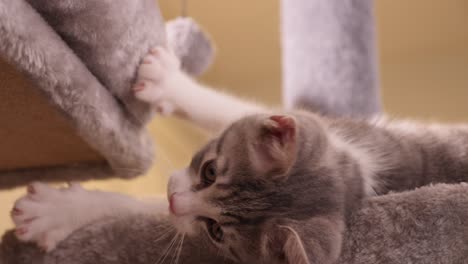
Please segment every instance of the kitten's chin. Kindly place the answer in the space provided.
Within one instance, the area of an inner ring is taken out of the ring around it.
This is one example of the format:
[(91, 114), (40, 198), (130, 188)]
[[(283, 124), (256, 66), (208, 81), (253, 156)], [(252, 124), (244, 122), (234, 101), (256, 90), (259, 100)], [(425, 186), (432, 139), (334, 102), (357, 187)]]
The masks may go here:
[(195, 234), (196, 232), (195, 227), (196, 221), (195, 217), (191, 216), (175, 216), (175, 215), (171, 213), (170, 216), (170, 220), (171, 222), (179, 233), (185, 234), (190, 236)]

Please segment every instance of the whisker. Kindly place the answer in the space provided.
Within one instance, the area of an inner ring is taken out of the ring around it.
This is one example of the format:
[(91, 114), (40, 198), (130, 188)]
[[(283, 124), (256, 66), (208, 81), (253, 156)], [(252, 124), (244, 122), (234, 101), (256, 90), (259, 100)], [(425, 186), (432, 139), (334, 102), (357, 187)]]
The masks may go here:
[[(226, 253), (224, 252), (222, 252), (223, 262), (226, 262), (227, 258)], [(219, 251), (221, 251), (220, 248)]]
[(166, 254), (169, 250), (171, 246), (173, 241), (176, 239), (177, 235), (177, 233), (171, 240), (165, 250), (156, 263), (159, 264), (159, 263), (163, 263), (164, 260), (166, 256)]
[(173, 252), (176, 254), (172, 254), (171, 260), (170, 262), (171, 264), (174, 263), (174, 262), (176, 258), (177, 251), (179, 242), (179, 240), (178, 238), (174, 244), (175, 251)]
[(177, 233), (171, 241), (163, 254), (158, 261), (157, 264), (161, 264), (165, 262), (164, 261), (170, 253), (170, 250), (171, 252), (173, 246), (179, 235), (179, 233)]
[(178, 251), (176, 256), (177, 256), (176, 260), (174, 264), (177, 264), (179, 260), (182, 250), (185, 237), (185, 233), (184, 235), (183, 233), (181, 241), (179, 245)]
[(171, 226), (169, 227), (163, 231), (162, 230), (162, 234), (160, 234), (160, 237), (153, 241), (155, 243), (160, 241), (168, 237), (172, 232), (175, 228)]

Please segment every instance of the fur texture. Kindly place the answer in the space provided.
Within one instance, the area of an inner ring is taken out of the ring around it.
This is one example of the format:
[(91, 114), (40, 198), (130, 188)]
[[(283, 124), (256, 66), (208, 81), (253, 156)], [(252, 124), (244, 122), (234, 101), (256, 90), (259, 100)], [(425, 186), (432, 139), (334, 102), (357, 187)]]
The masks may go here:
[(129, 89), (134, 81), (136, 69), (141, 60), (142, 55), (148, 52), (149, 48), (155, 45), (161, 45), (166, 43), (165, 34), (165, 25), (162, 20), (156, 1), (148, 0), (133, 1), (113, 0), (77, 2), (72, 0), (59, 1), (43, 0), (28, 0), (31, 6), (36, 9), (53, 29), (54, 29), (106, 89), (124, 103), (124, 111), (138, 124), (145, 124), (152, 118), (152, 112), (149, 106), (136, 100)]
[[(374, 197), (365, 201), (360, 209), (353, 212), (346, 230), (340, 260), (336, 263), (357, 264), (379, 263), (384, 264), (404, 263), (439, 264), (468, 263), (468, 229), (464, 219), (468, 219), (468, 184), (453, 185), (439, 184), (440, 185), (422, 187), (416, 190)], [(147, 215), (136, 214), (104, 218), (79, 230), (58, 246), (57, 250), (47, 254), (40, 251), (35, 245), (19, 243), (11, 231), (4, 236), (0, 251), (0, 264), (6, 264), (95, 264), (146, 264), (157, 263), (165, 251), (175, 232), (170, 235), (163, 235), (168, 229), (168, 220), (160, 219)], [(198, 240), (192, 241), (186, 237), (179, 262), (189, 264), (231, 263), (221, 255), (215, 253), (210, 245)], [(170, 263), (176, 251), (172, 251), (163, 263)]]
[[(433, 254), (429, 257), (432, 264), (434, 260), (439, 260), (438, 256), (437, 254), (439, 249), (442, 248), (442, 250), (444, 254), (444, 259), (448, 259), (451, 261), (448, 263), (462, 263), (466, 254), (464, 250), (459, 250), (455, 253), (451, 251), (450, 252), (444, 251), (443, 250), (447, 248), (440, 247), (435, 247), (433, 248), (438, 249), (434, 252), (430, 252)], [(423, 233), (424, 232), (427, 233), (434, 230), (427, 230), (425, 229), (429, 226), (434, 227), (435, 232), (436, 231), (440, 231), (441, 230), (437, 229), (438, 225), (442, 226), (446, 223), (448, 223), (446, 221), (438, 222), (436, 220), (436, 226), (434, 226), (429, 223), (424, 222), (420, 225), (419, 226), (420, 222), (417, 222), (417, 226), (423, 229)], [(415, 183), (411, 182), (403, 182), (403, 189), (410, 188), (416, 186), (418, 186), (418, 184), (424, 184), (426, 179), (417, 178), (418, 182)], [(427, 259), (423, 259), (428, 255), (425, 255), (420, 258), (416, 259), (419, 255), (413, 253), (415, 252), (407, 251), (405, 256), (409, 256), (415, 258), (414, 261), (420, 263), (425, 263)], [(465, 237), (465, 230), (461, 229), (463, 230), (457, 229), (458, 233), (450, 237), (450, 239), (453, 239), (454, 237), (459, 238), (457, 235), (462, 235), (462, 239), (457, 239), (456, 242), (460, 242), (462, 245), (466, 244), (466, 243), (463, 238)], [(292, 247), (292, 248), (303, 247), (304, 245), (300, 243), (294, 243), (290, 244), (289, 241), (291, 241), (288, 236), (287, 239), (287, 243), (283, 246), (287, 248)], [(398, 228), (394, 228), (395, 226), (393, 225), (389, 225), (391, 226), (390, 231), (394, 233), (387, 234), (390, 238), (394, 238), (399, 239), (402, 237), (399, 234), (395, 235), (395, 229), (398, 230)], [(372, 233), (372, 230), (368, 230), (369, 225), (370, 226), (374, 226), (372, 227), (378, 226), (379, 223), (369, 223), (368, 221), (365, 224), (366, 230), (367, 231), (363, 232), (365, 236)], [(405, 238), (413, 234), (411, 233), (407, 234), (408, 228), (412, 226), (408, 223), (410, 225), (405, 225), (401, 227), (402, 231), (406, 235)], [(425, 212), (423, 210), (422, 212), (417, 210), (419, 208), (409, 208), (413, 210), (407, 212), (406, 210), (404, 213), (405, 216), (418, 211), (421, 215)], [(342, 137), (338, 137), (337, 145), (338, 144), (344, 143), (342, 146), (346, 147), (349, 142), (350, 141), (344, 140), (342, 140)], [(459, 220), (460, 218), (459, 217), (467, 213), (459, 209), (456, 213), (455, 219)], [(440, 209), (445, 209), (453, 203), (455, 203), (452, 201), (451, 201), (443, 203), (441, 201), (442, 208)], [(352, 224), (353, 215), (356, 214), (354, 211), (351, 211), (349, 215), (350, 217), (349, 224), (351, 228)], [(229, 117), (233, 117), (240, 114), (241, 116), (249, 112), (247, 111), (240, 111)], [(391, 259), (383, 259), (378, 258), (380, 259), (374, 259), (374, 262), (377, 261), (381, 263), (386, 263), (383, 261), (391, 261)], [(459, 249), (464, 247), (457, 248), (457, 244), (452, 242), (451, 244), (450, 242), (450, 249)], [(7, 250), (6, 250), (2, 252), (2, 258), (7, 259), (9, 255)], [(118, 260), (122, 262), (123, 262), (129, 259), (128, 257), (124, 256), (124, 258), (113, 258), (114, 260)], [(364, 237), (366, 243), (367, 242), (375, 243), (376, 238), (372, 239), (366, 239), (366, 237)], [(305, 233), (311, 237), (317, 237), (317, 233), (307, 234), (307, 230), (313, 230), (308, 228)], [(432, 233), (428, 236), (430, 240), (431, 239), (438, 236), (437, 235), (438, 233)], [(198, 116), (195, 115), (191, 117), (195, 119), (199, 118), (203, 120), (204, 119), (199, 117), (202, 116), (207, 116), (206, 114), (203, 114)], [(193, 254), (192, 254), (192, 258), (188, 261), (194, 261), (195, 259), (196, 263), (202, 262), (201, 261), (201, 260), (193, 258)], [(292, 259), (302, 259), (300, 254), (296, 254)], [(372, 251), (371, 256), (379, 255), (379, 251)], [(278, 236), (282, 237), (286, 236), (286, 234), (282, 232), (278, 232)], [(400, 244), (402, 243), (397, 243), (396, 246), (400, 249), (405, 247)], [(211, 261), (217, 261), (214, 263), (216, 263), (223, 262), (217, 259), (211, 258)], [(98, 259), (94, 258), (92, 261), (96, 262), (97, 261), (103, 263), (103, 260)], [(186, 251), (184, 251), (184, 254), (189, 253), (193, 253), (191, 251), (191, 247)], [(142, 259), (144, 258), (144, 254), (139, 254), (137, 258)], [(462, 197), (458, 196), (455, 197), (456, 201), (462, 200)], [(299, 234), (292, 232), (287, 233), (290, 235), (296, 236)], [(441, 164), (437, 164), (441, 167), (436, 166), (435, 168), (439, 168), (444, 166), (446, 164), (442, 163)], [(354, 250), (351, 250), (351, 254), (356, 255), (356, 249), (352, 249)], [(390, 248), (388, 245), (385, 245), (385, 251), (387, 252)], [(400, 185), (393, 185), (392, 186), (391, 181), (389, 186), (395, 188), (399, 186)], [(450, 217), (451, 215), (444, 212), (444, 217)], [(445, 235), (447, 232), (447, 230), (444, 230), (440, 232), (440, 233)], [(428, 243), (430, 242), (423, 240), (421, 241), (420, 239), (419, 243)], [(452, 180), (458, 181), (463, 179), (458, 177)], [(443, 181), (444, 180), (448, 180), (446, 179), (448, 178), (441, 179), (443, 178), (437, 178), (436, 181), (439, 180)], [(457, 190), (452, 189), (450, 194), (455, 193), (459, 193), (455, 191)], [(385, 214), (384, 219), (388, 221), (388, 214)], [(368, 205), (366, 201), (363, 208), (366, 209)], [(65, 260), (61, 260), (71, 264), (73, 260), (69, 261)], [(353, 237), (351, 233), (350, 237), (352, 237), (351, 241), (355, 241), (354, 236)], [(390, 209), (394, 210), (395, 208), (395, 204), (392, 204), (392, 208)], [(198, 249), (201, 243), (197, 241), (197, 247)], [(369, 186), (374, 187), (371, 180)], [(349, 228), (347, 232), (350, 232), (354, 229), (350, 228)], [(464, 226), (459, 223), (458, 223), (457, 227)], [(460, 186), (455, 186), (458, 187), (462, 187), (466, 188), (466, 186), (462, 185)], [(430, 197), (425, 197), (424, 196), (425, 200), (432, 198)], [(80, 261), (85, 259), (82, 256), (80, 257)], [(47, 259), (43, 259), (41, 260), (39, 257), (38, 261), (42, 261), (46, 260)], [(162, 230), (160, 229), (158, 230), (159, 236)], [(413, 192), (410, 193), (414, 193), (420, 191), (422, 190), (417, 190)], [(186, 114), (193, 114), (188, 111), (187, 110)], [(416, 235), (416, 238), (413, 239), (421, 238), (421, 237)], [(439, 237), (438, 243), (442, 240), (439, 236), (438, 239)], [(210, 253), (210, 249), (207, 250), (209, 251), (205, 251), (206, 253)], [(433, 156), (430, 160), (437, 157), (438, 156)], [(451, 176), (450, 172), (447, 172), (450, 174), (442, 174)], [(446, 195), (442, 197), (449, 197), (451, 196), (444, 194)], [(375, 247), (369, 246), (369, 248), (375, 249)], [(380, 206), (382, 207), (378, 207), (379, 209), (384, 208), (384, 206)], [(123, 240), (120, 240), (119, 243), (122, 244)], [(287, 231), (291, 229), (285, 228), (286, 232)], [(158, 253), (156, 252), (152, 252), (153, 255)], [(343, 253), (344, 254), (348, 251), (344, 250)], [(397, 259), (401, 261), (401, 256)], [(353, 261), (348, 261), (345, 263), (350, 263)], [(401, 200), (403, 201), (398, 202), (402, 203), (406, 200)], [(146, 230), (145, 233), (151, 233)], [(128, 249), (132, 246), (129, 246), (125, 249)], [(190, 242), (186, 243), (190, 246)], [(173, 102), (168, 102), (173, 104), (175, 103)], [(443, 144), (443, 146), (448, 146), (445, 144)], [(430, 208), (432, 209), (436, 206), (434, 206)], [(344, 245), (346, 248), (346, 241)], [(405, 193), (401, 194), (398, 195), (404, 195)], [(369, 217), (365, 219), (367, 220), (370, 218)], [(464, 193), (466, 193), (466, 190), (464, 190)], [(406, 199), (409, 197), (403, 197)], [(372, 203), (372, 200), (368, 201)], [(458, 204), (456, 205), (460, 206), (462, 205)], [(426, 210), (426, 207), (422, 208)], [(415, 220), (412, 217), (411, 220)], [(423, 221), (425, 219), (423, 219), (419, 221)], [(379, 230), (374, 228), (373, 230)], [(169, 241), (163, 241), (166, 243)], [(458, 255), (460, 254), (464, 255), (462, 256)], [(137, 263), (135, 261), (131, 263)], [(440, 211), (436, 211), (435, 213), (439, 212)], [(432, 213), (430, 216), (433, 217)], [(418, 221), (419, 219), (415, 216)], [(453, 179), (449, 178), (448, 179), (451, 180)], [(153, 226), (158, 226), (157, 224)], [(133, 231), (136, 233), (135, 229)], [(70, 239), (74, 238), (72, 236)], [(143, 248), (145, 247), (141, 247), (139, 249)], [(224, 97), (225, 98), (230, 98), (228, 97)], [(446, 227), (441, 228), (445, 229)], [(345, 258), (347, 256), (345, 255), (344, 255)], [(219, 98), (223, 98), (223, 97), (219, 97)], [(340, 123), (344, 123), (346, 122), (342, 122)], [(429, 188), (431, 187), (427, 187), (425, 188)], [(431, 209), (431, 213), (433, 212)], [(434, 218), (430, 218), (428, 219), (432, 219)], [(137, 222), (135, 221), (135, 223), (139, 223)], [(343, 259), (343, 255), (341, 256)], [(317, 254), (316, 252), (313, 253)], [(152, 247), (154, 247), (153, 244)], [(365, 124), (364, 127), (365, 129)], [(460, 154), (459, 152), (458, 155)], [(393, 174), (388, 174), (391, 175)], [(392, 188), (387, 188), (390, 189)], [(374, 198), (377, 199), (379, 198)], [(420, 204), (419, 202), (418, 205)], [(356, 211), (359, 212), (361, 211)], [(394, 219), (389, 219), (392, 220)], [(450, 223), (453, 224), (455, 223)], [(273, 241), (275, 240), (274, 238)], [(349, 240), (344, 240), (347, 241)], [(441, 262), (443, 261), (438, 261)]]
[[(141, 122), (136, 122), (130, 113), (135, 112), (144, 119), (149, 115), (149, 107), (141, 102), (126, 101), (140, 59), (148, 50), (149, 45), (164, 43), (162, 21), (153, 0), (136, 1), (132, 2), (122, 1), (118, 4), (113, 1), (86, 1), (86, 4), (73, 1), (29, 1), (39, 9), (36, 10), (24, 0), (0, 0), (0, 53), (2, 57), (32, 80), (42, 92), (76, 129), (78, 134), (94, 149), (103, 155), (107, 162), (100, 164), (73, 164), (65, 165), (61, 168), (38, 169), (2, 172), (0, 188), (11, 187), (27, 183), (33, 179), (54, 180), (72, 177), (76, 180), (111, 176), (132, 177), (143, 174), (151, 165), (153, 158), (153, 147), (150, 139), (144, 130)], [(129, 107), (124, 107), (112, 94), (117, 95)], [(125, 15), (120, 15), (119, 10), (124, 11)], [(38, 11), (45, 16), (40, 17)]]
[[(343, 224), (354, 209), (358, 208), (362, 198), (391, 191), (404, 191), (432, 183), (459, 183), (467, 180), (466, 150), (468, 146), (467, 126), (420, 125), (415, 122), (390, 121), (382, 119), (366, 120), (339, 118), (327, 118), (312, 114), (298, 113), (287, 115), (262, 114), (241, 118), (254, 109), (258, 113), (267, 113), (272, 111), (226, 95), (192, 81), (183, 74), (171, 54), (160, 49), (149, 55), (142, 67), (136, 96), (159, 107), (171, 108), (171, 112), (177, 113), (207, 127), (221, 128), (229, 126), (220, 137), (214, 139), (193, 158), (192, 163), (177, 179), (184, 178), (182, 188), (169, 188), (171, 210), (177, 219), (176, 226), (182, 231), (205, 230), (211, 236), (222, 252), (234, 259), (251, 262), (253, 257), (261, 263), (277, 263), (282, 256), (290, 263), (302, 255), (302, 262), (332, 263), (337, 257), (340, 249)], [(222, 235), (225, 228), (235, 227), (233, 232), (228, 231), (226, 242), (212, 233), (211, 229)], [(273, 226), (279, 225), (291, 230), (292, 236), (288, 236)], [(284, 248), (305, 248), (302, 252), (287, 252)], [(222, 220), (227, 216), (236, 219), (240, 224), (232, 224), (233, 220)], [(197, 222), (201, 216), (206, 224), (198, 226)], [(263, 247), (267, 248), (266, 252), (276, 252), (278, 256), (265, 254)], [(187, 93), (191, 93), (190, 100), (186, 97)], [(243, 228), (254, 225), (255, 229)], [(204, 173), (206, 165), (210, 168)]]
[[(191, 183), (184, 188), (169, 190), (172, 211), (176, 218), (193, 224), (175, 224), (182, 231), (187, 225), (199, 230), (199, 234), (209, 233), (214, 226), (226, 239), (218, 239), (212, 234), (214, 242), (224, 254), (239, 262), (278, 263), (334, 263), (339, 255), (344, 224), (353, 211), (360, 207), (362, 199), (376, 194), (381, 195), (393, 191), (405, 191), (433, 183), (458, 183), (468, 181), (468, 164), (467, 160), (468, 132), (466, 126), (420, 125), (395, 121), (365, 121), (345, 119), (328, 119), (309, 113), (297, 113), (282, 116), (267, 114), (248, 116), (237, 121), (195, 155), (183, 176)], [(288, 235), (278, 226), (291, 231)], [(297, 256), (303, 254), (301, 261), (297, 262)], [(207, 174), (211, 180), (206, 183)], [(197, 224), (199, 218), (205, 220)], [(283, 262), (279, 256), (286, 257)], [(206, 170), (206, 166), (214, 168)]]
[(195, 76), (200, 75), (207, 70), (214, 60), (215, 54), (215, 48), (210, 36), (192, 19), (187, 17), (179, 17), (166, 23), (167, 40), (176, 55), (182, 62), (181, 66), (184, 71), (191, 75)]
[(354, 117), (367, 117), (381, 112), (380, 90), (379, 92), (377, 55), (375, 41), (375, 24), (373, 14), (373, 0), (281, 0), (281, 29), (283, 72), (283, 101), (286, 109), (302, 107), (328, 115)]
[[(340, 256), (346, 231), (356, 210), (360, 209), (366, 198), (376, 194), (385, 194), (391, 191), (403, 191), (438, 182), (455, 183), (466, 181), (466, 152), (468, 141), (466, 126), (420, 125), (414, 122), (402, 122), (379, 119), (368, 120), (329, 118), (306, 112), (272, 115), (270, 110), (220, 93), (196, 83), (179, 70), (180, 64), (174, 54), (157, 47), (143, 61), (134, 91), (137, 98), (151, 103), (165, 113), (178, 113), (210, 128), (226, 128), (222, 134), (209, 143), (194, 156), (189, 167), (171, 177), (168, 189), (170, 215), (175, 227), (190, 240), (195, 239), (214, 245), (221, 255), (239, 263), (335, 263)], [(98, 219), (120, 212), (129, 212), (141, 206), (128, 206), (130, 198), (115, 199), (114, 195), (105, 194), (97, 200), (93, 192), (76, 192), (72, 190), (55, 192), (63, 198), (41, 200), (39, 191), (33, 191), (17, 202), (12, 216), (17, 226), (16, 234), (21, 240), (34, 242), (49, 251), (71, 232)], [(26, 203), (30, 199), (42, 205), (35, 209)], [(178, 245), (184, 241), (175, 237), (169, 245)], [(67, 221), (67, 216), (77, 214), (73, 221)], [(264, 114), (248, 115), (251, 110)], [(214, 103), (201, 104), (207, 99)], [(192, 95), (190, 99), (185, 98), (188, 92)], [(222, 108), (227, 110), (216, 115)], [(222, 106), (214, 102), (224, 102)], [(33, 190), (42, 188), (32, 186)], [(51, 190), (43, 193), (55, 193)]]

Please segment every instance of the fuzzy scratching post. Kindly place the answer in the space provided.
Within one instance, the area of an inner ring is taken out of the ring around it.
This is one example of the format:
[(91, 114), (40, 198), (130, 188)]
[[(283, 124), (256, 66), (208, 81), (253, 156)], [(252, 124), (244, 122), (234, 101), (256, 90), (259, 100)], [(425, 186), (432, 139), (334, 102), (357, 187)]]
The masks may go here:
[(121, 177), (128, 178), (143, 174), (150, 168), (154, 157), (151, 139), (144, 129), (144, 125), (152, 115), (150, 107), (134, 98), (131, 89), (138, 66), (151, 47), (165, 44), (164, 26), (156, 1), (152, 0), (129, 1), (123, 0), (104, 1), (100, 0), (77, 1), (73, 0), (0, 0), (0, 58), (9, 64), (1, 63), (0, 97), (4, 102), (0, 108), (0, 119), (5, 121), (0, 133), (3, 142), (0, 151), (0, 189), (22, 185), (32, 181), (77, 181), (92, 178)]
[(205, 72), (212, 63), (215, 56), (215, 49), (210, 37), (193, 19), (186, 17), (181, 17), (166, 23), (167, 38), (169, 46), (173, 49), (175, 54), (181, 61), (181, 66), (184, 71), (191, 75), (197, 76)]
[(110, 92), (124, 103), (125, 109), (135, 121), (144, 124), (148, 122), (152, 116), (149, 106), (136, 99), (130, 88), (134, 80), (136, 68), (139, 64), (142, 56), (153, 46), (164, 43), (165, 39), (164, 26), (155, 0), (148, 0), (131, 1), (123, 0), (104, 1), (48, 0), (27, 0), (33, 6), (76, 53), (89, 69)]
[(377, 63), (374, 31), (373, 0), (281, 0), (283, 59), (283, 97), (286, 108), (303, 107), (325, 114), (337, 116), (364, 117), (378, 113), (381, 109), (380, 95), (378, 84)]
[[(129, 1), (123, 0), (89, 0), (85, 1), (65, 0), (0, 0), (0, 98), (3, 102), (0, 106), (0, 118), (3, 124), (0, 134), (2, 145), (0, 152), (0, 189), (23, 185), (33, 181), (78, 181), (93, 178), (124, 177), (129, 178), (144, 174), (152, 164), (154, 154), (151, 139), (144, 129), (154, 112), (149, 105), (136, 99), (131, 89), (141, 60), (152, 47), (166, 44), (166, 30), (156, 2), (152, 0)], [(208, 36), (191, 19), (180, 19), (168, 24), (170, 40), (186, 71), (192, 74), (202, 74), (213, 60), (214, 50)]]

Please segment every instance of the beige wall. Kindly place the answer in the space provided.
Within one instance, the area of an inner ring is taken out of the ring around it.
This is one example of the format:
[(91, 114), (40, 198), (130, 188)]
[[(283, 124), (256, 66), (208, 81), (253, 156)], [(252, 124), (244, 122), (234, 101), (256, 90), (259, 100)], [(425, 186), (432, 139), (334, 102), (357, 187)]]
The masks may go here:
[(468, 113), (468, 0), (415, 0), (409, 1), (381, 0), (377, 2), (377, 18), (379, 29), (379, 36), (383, 92), (386, 109), (391, 113), (401, 116), (405, 116), (429, 119), (467, 121)]
[[(468, 0), (379, 0), (375, 2), (378, 25), (384, 101), (386, 110), (401, 117), (425, 118), (443, 120), (468, 120), (468, 26)], [(278, 1), (264, 0), (251, 1), (247, 0), (228, 1), (210, 0), (190, 1), (189, 13), (197, 19), (212, 35), (218, 47), (218, 55), (215, 65), (202, 79), (210, 84), (228, 89), (237, 94), (254, 98), (272, 104), (280, 104), (280, 55), (278, 21)], [(158, 119), (151, 124), (150, 129), (157, 143), (157, 161), (153, 169), (147, 176), (131, 181), (116, 180), (86, 183), (87, 187), (97, 188), (122, 192), (134, 195), (143, 196), (164, 192), (166, 178), (171, 170), (181, 167), (188, 162), (191, 154), (204, 141), (205, 135), (185, 122), (169, 119)], [(8, 212), (14, 200), (23, 190), (20, 189), (8, 192), (0, 192), (0, 232), (11, 225), (8, 219)], [(178, 0), (160, 0), (161, 6), (167, 18), (174, 18), (179, 12)]]

